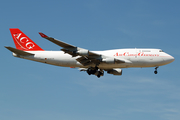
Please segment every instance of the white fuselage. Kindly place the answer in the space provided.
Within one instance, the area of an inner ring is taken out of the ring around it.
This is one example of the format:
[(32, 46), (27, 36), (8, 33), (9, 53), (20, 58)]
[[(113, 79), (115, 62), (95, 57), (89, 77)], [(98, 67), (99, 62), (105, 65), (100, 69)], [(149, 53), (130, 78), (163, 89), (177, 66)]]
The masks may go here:
[[(118, 63), (120, 64), (115, 63), (115, 64), (102, 63), (97, 67), (104, 69), (120, 68), (139, 67), (155, 67), (165, 65), (170, 63), (174, 61), (174, 58), (170, 55), (166, 53), (159, 49), (113, 49), (115, 50), (97, 51), (91, 51), (105, 56), (112, 57), (117, 58), (115, 59), (120, 59), (125, 61), (125, 63)], [(84, 66), (76, 60), (78, 58), (82, 56), (80, 56), (72, 57), (71, 55), (67, 54), (66, 54), (62, 51), (27, 51), (36, 55), (28, 56), (21, 56), (14, 54), (13, 53), (14, 56), (26, 59), (40, 62), (53, 65), (67, 67), (78, 67), (87, 68), (90, 66)]]

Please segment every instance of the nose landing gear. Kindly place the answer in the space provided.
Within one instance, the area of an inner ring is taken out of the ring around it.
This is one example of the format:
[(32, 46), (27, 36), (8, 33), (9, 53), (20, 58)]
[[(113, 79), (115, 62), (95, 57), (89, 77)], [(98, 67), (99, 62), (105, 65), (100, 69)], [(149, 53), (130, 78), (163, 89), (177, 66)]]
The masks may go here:
[(154, 73), (157, 74), (158, 72), (157, 71), (158, 67), (156, 67)]

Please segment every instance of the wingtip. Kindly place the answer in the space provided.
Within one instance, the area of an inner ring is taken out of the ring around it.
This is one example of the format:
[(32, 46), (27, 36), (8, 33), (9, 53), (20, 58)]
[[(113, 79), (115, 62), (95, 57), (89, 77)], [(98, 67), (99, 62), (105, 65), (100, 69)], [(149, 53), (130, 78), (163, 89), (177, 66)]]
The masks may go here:
[(10, 47), (8, 46), (3, 46), (7, 49)]
[(40, 36), (44, 38), (49, 37), (43, 33), (39, 32)]

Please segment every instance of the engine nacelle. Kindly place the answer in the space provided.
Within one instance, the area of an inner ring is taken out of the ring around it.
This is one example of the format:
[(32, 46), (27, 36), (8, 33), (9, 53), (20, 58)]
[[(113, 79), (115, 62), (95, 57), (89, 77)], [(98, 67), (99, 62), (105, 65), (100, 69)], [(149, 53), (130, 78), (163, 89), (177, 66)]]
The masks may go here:
[(107, 73), (115, 75), (122, 75), (122, 70), (120, 69), (113, 69), (108, 71), (107, 72)]
[(104, 62), (108, 64), (114, 64), (115, 63), (115, 59), (113, 58), (106, 58), (102, 60)]
[(82, 49), (84, 50), (78, 50), (77, 53), (78, 55), (85, 56), (89, 56), (89, 50), (88, 50)]

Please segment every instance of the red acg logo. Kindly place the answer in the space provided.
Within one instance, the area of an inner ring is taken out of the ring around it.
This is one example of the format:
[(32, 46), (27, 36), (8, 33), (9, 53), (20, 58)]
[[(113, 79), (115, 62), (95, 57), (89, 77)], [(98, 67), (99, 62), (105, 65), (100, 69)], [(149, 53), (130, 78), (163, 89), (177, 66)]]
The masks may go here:
[(21, 33), (15, 33), (17, 34), (13, 34), (14, 38), (16, 41), (18, 45), (22, 47), (22, 49), (26, 49), (24, 50), (29, 49), (27, 50), (32, 49), (35, 47), (34, 43), (30, 41), (27, 37), (23, 36), (23, 34)]

